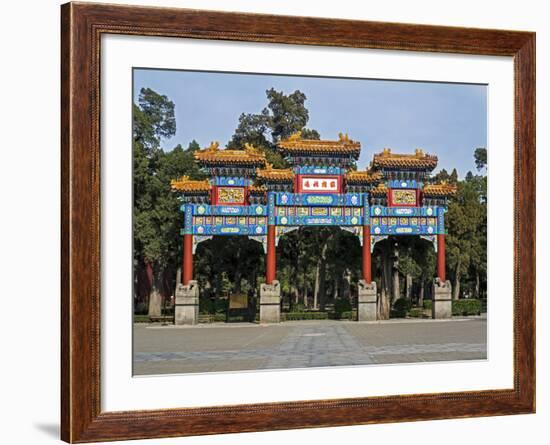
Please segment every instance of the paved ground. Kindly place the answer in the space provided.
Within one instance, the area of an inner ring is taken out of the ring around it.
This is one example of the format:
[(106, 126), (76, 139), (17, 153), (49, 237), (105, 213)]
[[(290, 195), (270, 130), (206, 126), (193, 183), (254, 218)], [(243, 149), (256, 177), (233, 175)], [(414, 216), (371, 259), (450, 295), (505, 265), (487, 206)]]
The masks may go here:
[(278, 325), (232, 324), (216, 324), (182, 327), (140, 324), (134, 324), (134, 375), (293, 368), (337, 366), (481, 359), (486, 359), (486, 319), (472, 318), (441, 321), (429, 320), (392, 320), (384, 322), (368, 323), (345, 321), (309, 321), (287, 322)]

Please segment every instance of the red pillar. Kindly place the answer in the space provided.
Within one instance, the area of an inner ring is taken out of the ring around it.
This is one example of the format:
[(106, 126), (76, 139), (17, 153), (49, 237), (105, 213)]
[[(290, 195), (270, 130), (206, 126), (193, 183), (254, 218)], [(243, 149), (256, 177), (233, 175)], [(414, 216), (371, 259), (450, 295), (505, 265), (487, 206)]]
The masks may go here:
[(437, 274), (441, 282), (445, 282), (446, 280), (445, 252), (445, 234), (438, 234), (437, 237), (438, 248), (437, 257)]
[(366, 225), (363, 228), (363, 235), (362, 258), (362, 273), (363, 279), (368, 283), (372, 283), (372, 276), (371, 253), (371, 239), (370, 226)]
[(182, 272), (182, 284), (187, 285), (193, 278), (193, 234), (183, 234), (183, 249)]
[(276, 225), (268, 225), (267, 236), (267, 246), (266, 269), (266, 283), (271, 284), (276, 278), (276, 247), (275, 243), (276, 233)]

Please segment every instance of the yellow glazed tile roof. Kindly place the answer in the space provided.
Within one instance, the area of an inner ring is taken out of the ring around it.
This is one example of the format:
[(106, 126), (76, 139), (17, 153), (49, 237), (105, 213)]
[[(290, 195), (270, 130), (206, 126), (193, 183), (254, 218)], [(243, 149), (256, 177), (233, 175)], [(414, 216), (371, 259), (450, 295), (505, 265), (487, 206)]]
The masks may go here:
[(323, 155), (336, 154), (347, 154), (359, 156), (361, 146), (360, 142), (353, 141), (346, 135), (340, 133), (338, 141), (302, 139), (299, 132), (278, 143), (279, 150), (287, 154), (319, 154)]
[(294, 172), (290, 169), (279, 169), (273, 168), (271, 164), (268, 163), (264, 169), (256, 169), (256, 177), (263, 182), (291, 182), (294, 178)]
[(456, 185), (445, 183), (440, 183), (436, 184), (428, 184), (424, 186), (423, 193), (425, 196), (438, 197), (448, 197), (453, 195), (456, 193), (457, 189)]
[(171, 181), (171, 187), (173, 191), (178, 191), (190, 193), (208, 193), (210, 190), (210, 184), (207, 179), (203, 180), (190, 180), (188, 176), (184, 176), (179, 179)]
[(373, 156), (372, 167), (375, 168), (418, 169), (422, 169), (433, 170), (437, 165), (438, 160), (437, 156), (426, 154), (420, 149), (416, 149), (414, 154), (397, 154), (391, 153), (391, 149), (385, 148), (382, 152)]
[(379, 182), (382, 178), (382, 174), (380, 172), (366, 171), (350, 171), (346, 173), (346, 180), (348, 184), (371, 184)]
[(245, 144), (245, 150), (233, 149), (219, 149), (219, 142), (213, 142), (208, 148), (201, 150), (195, 152), (194, 157), (201, 165), (221, 165), (226, 164), (248, 166), (264, 166), (266, 162), (265, 154), (261, 151), (249, 144)]
[(388, 190), (385, 184), (384, 183), (380, 183), (377, 187), (373, 188), (370, 192), (371, 195), (374, 196), (386, 196)]

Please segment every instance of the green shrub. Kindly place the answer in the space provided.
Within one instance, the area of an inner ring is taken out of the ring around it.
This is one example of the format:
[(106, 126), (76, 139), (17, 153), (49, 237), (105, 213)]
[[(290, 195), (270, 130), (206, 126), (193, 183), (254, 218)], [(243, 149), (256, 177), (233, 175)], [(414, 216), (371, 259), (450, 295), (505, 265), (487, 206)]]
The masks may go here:
[(452, 315), (458, 316), (477, 315), (481, 314), (481, 301), (477, 299), (462, 299), (458, 300), (452, 300)]
[(203, 298), (199, 300), (199, 313), (204, 314), (224, 314), (227, 312), (228, 304), (228, 299)]
[(214, 302), (212, 299), (208, 298), (200, 298), (199, 301), (199, 314), (209, 314), (213, 313), (214, 309)]
[(357, 318), (357, 311), (355, 310), (351, 310), (349, 311), (345, 311), (340, 314), (339, 319), (348, 320), (356, 320)]
[(150, 321), (150, 319), (148, 315), (140, 314), (135, 314), (134, 317), (134, 323), (149, 323)]
[(144, 315), (148, 314), (148, 304), (145, 302), (140, 302), (134, 305), (134, 314), (139, 315)]
[(221, 322), (225, 322), (226, 320), (226, 314), (200, 314), (199, 317), (199, 323), (206, 323)]
[(292, 312), (304, 312), (305, 308), (305, 305), (302, 303), (294, 303), (296, 304), (292, 304), (291, 307)]
[(392, 316), (398, 318), (405, 318), (408, 312), (411, 308), (412, 304), (410, 300), (402, 298), (395, 300), (391, 314)]
[(408, 315), (409, 317), (418, 318), (422, 318), (424, 310), (423, 309), (418, 307), (414, 307), (409, 310)]
[(481, 313), (487, 313), (487, 299), (485, 298), (479, 301), (481, 301)]
[(423, 308), (428, 310), (432, 310), (432, 300), (424, 300), (423, 303)]
[(343, 312), (348, 312), (352, 311), (352, 306), (349, 300), (345, 299), (339, 299), (335, 301), (334, 306), (334, 311), (336, 314), (341, 316)]
[(215, 302), (214, 309), (215, 307), (215, 313), (218, 314), (224, 314), (227, 312), (229, 305), (229, 299), (216, 299)]

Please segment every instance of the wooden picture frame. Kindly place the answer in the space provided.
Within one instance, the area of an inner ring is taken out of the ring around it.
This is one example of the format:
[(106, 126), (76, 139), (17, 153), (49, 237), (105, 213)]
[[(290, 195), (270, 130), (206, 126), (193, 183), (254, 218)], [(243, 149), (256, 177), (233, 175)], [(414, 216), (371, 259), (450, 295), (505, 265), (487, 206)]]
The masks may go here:
[[(61, 308), (61, 438), (69, 443), (302, 428), (419, 420), (531, 413), (535, 412), (535, 34), (528, 32), (476, 29), (313, 18), (95, 4), (68, 3), (61, 7), (61, 111), (62, 178)], [(512, 56), (514, 60), (515, 84), (514, 277), (514, 389), (322, 400), (125, 412), (102, 412), (100, 402), (100, 161), (100, 39), (103, 34), (117, 34), (260, 42), (486, 55)], [(519, 230), (527, 225), (531, 230)]]

